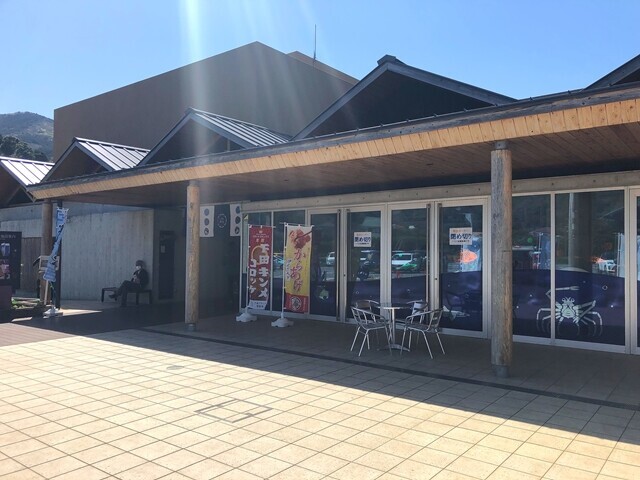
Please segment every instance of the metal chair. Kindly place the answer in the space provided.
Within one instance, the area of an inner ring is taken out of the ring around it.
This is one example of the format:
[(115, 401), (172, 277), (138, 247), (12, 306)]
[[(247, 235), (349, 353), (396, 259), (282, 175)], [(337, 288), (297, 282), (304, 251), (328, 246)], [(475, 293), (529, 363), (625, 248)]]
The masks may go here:
[(411, 344), (412, 332), (421, 333), (423, 336), (431, 358), (433, 359), (432, 352), (427, 337), (427, 333), (435, 334), (441, 347), (443, 355), (445, 351), (439, 335), (441, 331), (440, 322), (443, 311), (442, 309), (436, 309), (434, 310), (418, 312), (407, 317), (405, 320), (402, 343), (403, 347), (407, 331), (409, 331), (409, 347)]
[(407, 302), (407, 310), (411, 310), (410, 314), (407, 318), (396, 319), (396, 330), (400, 329), (404, 329), (405, 324), (410, 316), (418, 313), (423, 312), (428, 309), (428, 302), (423, 299), (419, 300), (414, 300)]
[(374, 300), (366, 299), (360, 299), (355, 301), (355, 307), (360, 309), (373, 311), (375, 308), (378, 312), (380, 309), (380, 303)]
[(358, 355), (360, 356), (366, 341), (369, 350), (370, 348), (369, 333), (372, 331), (378, 332), (380, 330), (384, 330), (389, 351), (391, 354), (391, 349), (389, 337), (389, 326), (387, 320), (383, 317), (374, 313), (370, 310), (355, 307), (351, 307), (354, 318), (358, 326), (354, 337), (350, 351), (352, 352), (359, 334), (363, 335), (362, 343)]

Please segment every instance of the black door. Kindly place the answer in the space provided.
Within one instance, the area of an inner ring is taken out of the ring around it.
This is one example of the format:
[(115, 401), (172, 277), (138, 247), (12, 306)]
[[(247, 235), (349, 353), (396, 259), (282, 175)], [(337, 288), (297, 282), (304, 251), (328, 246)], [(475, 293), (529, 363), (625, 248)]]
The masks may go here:
[(172, 231), (160, 231), (159, 244), (159, 271), (158, 273), (159, 299), (169, 299), (173, 298), (174, 284), (174, 265), (175, 243), (175, 233)]

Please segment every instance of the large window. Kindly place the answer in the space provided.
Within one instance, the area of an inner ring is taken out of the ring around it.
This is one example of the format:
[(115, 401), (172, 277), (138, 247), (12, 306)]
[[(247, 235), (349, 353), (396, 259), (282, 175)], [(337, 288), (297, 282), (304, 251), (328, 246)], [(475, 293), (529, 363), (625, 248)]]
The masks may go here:
[(395, 303), (404, 303), (409, 301), (426, 299), (428, 266), (427, 229), (427, 208), (423, 207), (416, 209), (393, 210), (391, 214), (391, 300)]
[(355, 304), (358, 300), (380, 300), (380, 274), (381, 211), (377, 210), (349, 212), (347, 239), (348, 243), (347, 252), (347, 293), (346, 312), (347, 316), (351, 316), (350, 306)]
[(551, 219), (549, 194), (537, 196), (522, 196), (513, 198), (513, 250), (513, 334), (549, 338), (551, 335), (549, 317), (550, 313), (551, 273)]
[(556, 269), (555, 308), (544, 316), (546, 322), (554, 320), (557, 339), (620, 345), (625, 345), (625, 310), (624, 265), (625, 253), (624, 230), (624, 191), (604, 191), (556, 194), (556, 247), (555, 251)]
[(443, 327), (464, 330), (483, 331), (483, 205), (465, 205), (463, 206), (445, 206), (440, 209), (440, 232), (439, 237), (440, 259), (440, 304), (444, 311), (441, 323)]

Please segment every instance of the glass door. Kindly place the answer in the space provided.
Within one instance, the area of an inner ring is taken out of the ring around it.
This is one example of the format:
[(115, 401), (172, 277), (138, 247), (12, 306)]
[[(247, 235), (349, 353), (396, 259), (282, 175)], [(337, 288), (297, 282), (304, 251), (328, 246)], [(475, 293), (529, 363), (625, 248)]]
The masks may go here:
[(483, 241), (485, 227), (484, 202), (473, 203), (466, 201), (462, 202), (444, 202), (439, 205), (438, 218), (438, 232), (437, 236), (438, 252), (437, 285), (435, 285), (440, 306), (444, 311), (441, 324), (445, 328), (477, 332), (481, 335), (485, 332), (483, 292), (485, 282), (484, 261), (487, 247)]
[(337, 318), (339, 295), (337, 276), (341, 256), (339, 250), (339, 214), (336, 210), (328, 211), (318, 211), (310, 211), (309, 224), (313, 226), (311, 261), (311, 276), (310, 289), (311, 293), (310, 304), (310, 314), (320, 316)]
[(428, 300), (428, 273), (430, 269), (429, 239), (429, 209), (425, 204), (419, 205), (404, 206), (400, 208), (395, 208), (390, 211), (391, 238), (390, 251), (390, 286), (391, 292), (390, 299), (392, 303), (406, 303), (419, 300)]
[(630, 270), (630, 295), (633, 300), (630, 303), (631, 309), (630, 336), (631, 353), (640, 354), (640, 321), (639, 317), (640, 313), (640, 190), (632, 190), (630, 195), (631, 199), (632, 210), (630, 230), (631, 234), (629, 244)]
[(346, 296), (344, 308), (346, 318), (351, 317), (350, 306), (359, 300), (366, 299), (380, 301), (381, 297), (381, 209), (367, 209), (357, 210), (353, 209), (347, 211), (347, 216), (345, 260)]

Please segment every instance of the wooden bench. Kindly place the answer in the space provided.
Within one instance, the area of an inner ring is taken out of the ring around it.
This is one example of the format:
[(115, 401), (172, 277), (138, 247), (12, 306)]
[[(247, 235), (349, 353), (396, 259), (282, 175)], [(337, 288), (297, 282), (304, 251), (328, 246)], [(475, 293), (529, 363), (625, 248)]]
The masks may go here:
[[(129, 291), (127, 295), (134, 294), (136, 295), (135, 301), (136, 305), (139, 305), (139, 301), (140, 295), (147, 294), (148, 304), (152, 304), (152, 289), (144, 289), (146, 290), (134, 291)], [(114, 293), (118, 290), (118, 287), (106, 287), (102, 288), (101, 297), (101, 302), (105, 302), (104, 301), (105, 292), (109, 292)]]

